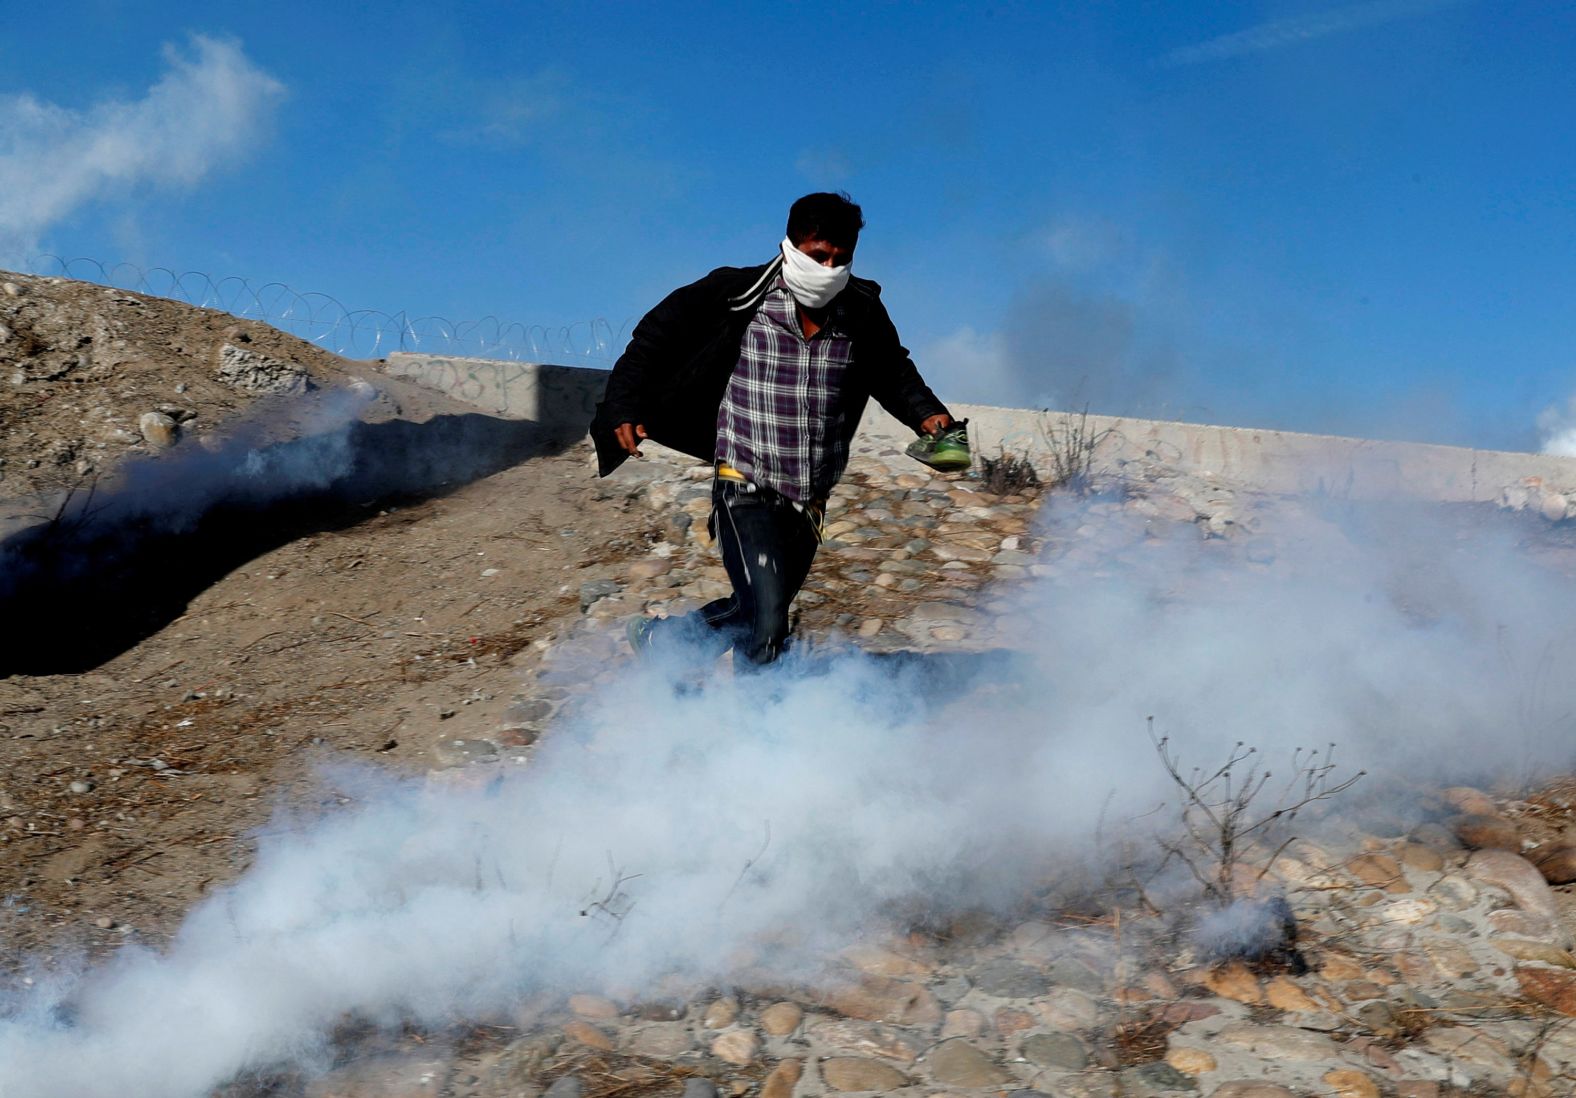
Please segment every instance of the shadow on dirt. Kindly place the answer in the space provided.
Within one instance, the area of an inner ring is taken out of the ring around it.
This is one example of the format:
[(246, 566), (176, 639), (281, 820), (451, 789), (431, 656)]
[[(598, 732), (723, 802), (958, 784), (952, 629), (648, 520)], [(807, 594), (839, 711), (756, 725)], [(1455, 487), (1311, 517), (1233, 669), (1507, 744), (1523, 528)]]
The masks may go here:
[(434, 498), (531, 458), (562, 451), (572, 440), (531, 423), (465, 413), (423, 422), (352, 423), (327, 432), (258, 448), (232, 443), (210, 452), (195, 444), (127, 468), (112, 488), (72, 499), (54, 520), (25, 528), (0, 544), (0, 676), (82, 673), (128, 650), (181, 616), (192, 598), (238, 566), (304, 535), (354, 526), (388, 505)]

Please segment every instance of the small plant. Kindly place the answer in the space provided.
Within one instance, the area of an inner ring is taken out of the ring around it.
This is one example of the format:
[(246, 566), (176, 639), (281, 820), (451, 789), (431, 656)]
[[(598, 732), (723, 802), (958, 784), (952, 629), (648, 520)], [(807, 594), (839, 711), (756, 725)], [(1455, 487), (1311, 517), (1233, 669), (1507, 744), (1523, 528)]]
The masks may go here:
[(1009, 454), (1004, 447), (996, 458), (980, 455), (981, 479), (986, 490), (999, 495), (1016, 494), (1041, 486), (1039, 476), (1027, 456)]
[(1179, 818), (1182, 834), (1161, 842), (1166, 855), (1162, 865), (1173, 860), (1181, 862), (1203, 888), (1206, 898), (1222, 907), (1237, 899), (1239, 871), (1245, 868), (1243, 860), (1254, 845), (1281, 839), (1254, 879), (1260, 879), (1295, 836), (1282, 836), (1283, 830), (1305, 807), (1338, 795), (1364, 777), (1364, 770), (1336, 781), (1333, 743), (1323, 750), (1295, 749), (1291, 776), (1282, 787), (1270, 787), (1272, 772), (1265, 768), (1256, 748), (1237, 742), (1223, 764), (1212, 770), (1196, 768), (1185, 771), (1167, 736), (1156, 735), (1152, 716), (1148, 722), (1149, 736), (1165, 770), (1180, 793)]
[(1066, 487), (1079, 494), (1085, 494), (1090, 490), (1095, 452), (1111, 433), (1111, 428), (1094, 431), (1089, 422), (1088, 406), (1076, 413), (1059, 413), (1054, 417), (1047, 411), (1041, 429), (1048, 449), (1050, 464), (1048, 487), (1052, 489)]

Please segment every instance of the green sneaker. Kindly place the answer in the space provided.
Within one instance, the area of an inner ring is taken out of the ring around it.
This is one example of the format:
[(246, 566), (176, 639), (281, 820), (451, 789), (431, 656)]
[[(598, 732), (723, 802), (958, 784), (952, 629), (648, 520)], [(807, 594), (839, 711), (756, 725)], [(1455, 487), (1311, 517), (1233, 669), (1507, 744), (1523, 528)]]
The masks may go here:
[(966, 431), (968, 420), (956, 421), (937, 435), (923, 435), (912, 442), (906, 449), (906, 454), (925, 465), (940, 471), (950, 472), (968, 469), (973, 462)]
[(652, 652), (652, 634), (658, 619), (636, 614), (626, 622), (626, 636), (631, 647), (637, 657), (641, 659), (649, 658)]

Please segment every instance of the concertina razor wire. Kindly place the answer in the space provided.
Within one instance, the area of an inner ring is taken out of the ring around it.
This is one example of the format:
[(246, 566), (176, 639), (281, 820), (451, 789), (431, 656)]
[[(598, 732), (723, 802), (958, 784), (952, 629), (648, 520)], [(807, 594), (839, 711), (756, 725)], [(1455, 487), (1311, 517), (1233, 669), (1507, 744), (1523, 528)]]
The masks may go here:
[(347, 308), (330, 294), (297, 291), (278, 281), (257, 286), (238, 275), (216, 279), (201, 271), (178, 272), (166, 267), (145, 268), (126, 262), (108, 264), (86, 257), (68, 258), (46, 253), (28, 260), (26, 274), (79, 280), (225, 312), (241, 318), (261, 321), (347, 358), (376, 359), (394, 352), (423, 352), (551, 364), (568, 359), (588, 363), (610, 363), (621, 351), (634, 320), (627, 320), (616, 329), (604, 318), (563, 326), (529, 325), (486, 317), (479, 320), (455, 322), (443, 317)]

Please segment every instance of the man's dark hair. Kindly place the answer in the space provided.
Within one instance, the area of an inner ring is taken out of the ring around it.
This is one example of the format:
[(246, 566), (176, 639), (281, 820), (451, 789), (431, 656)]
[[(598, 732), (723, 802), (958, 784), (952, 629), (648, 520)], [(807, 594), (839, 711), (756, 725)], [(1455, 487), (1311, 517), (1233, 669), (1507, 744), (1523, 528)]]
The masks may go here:
[(818, 192), (801, 197), (791, 205), (788, 217), (786, 234), (792, 244), (798, 245), (809, 239), (820, 239), (839, 246), (853, 248), (864, 225), (861, 207), (853, 202), (846, 192)]

